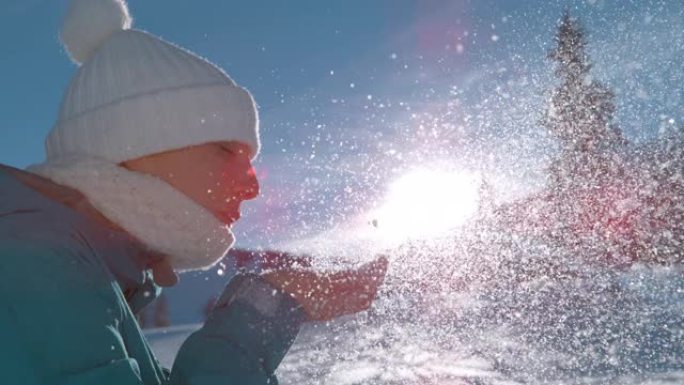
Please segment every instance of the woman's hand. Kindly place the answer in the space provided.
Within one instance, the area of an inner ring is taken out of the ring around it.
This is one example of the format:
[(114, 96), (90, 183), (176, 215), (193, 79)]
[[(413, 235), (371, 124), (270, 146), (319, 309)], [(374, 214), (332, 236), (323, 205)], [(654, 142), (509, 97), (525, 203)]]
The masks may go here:
[(387, 257), (381, 256), (374, 261), (361, 266), (357, 269), (333, 273), (320, 273), (309, 270), (286, 269), (268, 271), (261, 276), (270, 284), (293, 296), (303, 308), (309, 319), (318, 321), (329, 320), (343, 315), (356, 313), (367, 309), (375, 298), (378, 288), (384, 279), (388, 264)]

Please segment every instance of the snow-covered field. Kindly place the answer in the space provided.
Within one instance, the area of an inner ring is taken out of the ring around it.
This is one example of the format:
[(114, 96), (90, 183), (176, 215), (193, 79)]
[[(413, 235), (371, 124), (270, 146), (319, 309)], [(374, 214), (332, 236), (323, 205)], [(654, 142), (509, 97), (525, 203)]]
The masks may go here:
[[(684, 280), (681, 270), (670, 268), (650, 268), (636, 267), (625, 273), (606, 275), (602, 273), (564, 283), (535, 282), (504, 293), (459, 293), (451, 295), (416, 296), (385, 293), (370, 312), (329, 323), (306, 324), (278, 371), (281, 383), (286, 385), (419, 384), (631, 384), (684, 384)], [(163, 364), (170, 365), (179, 346), (196, 325), (148, 331), (147, 336)]]
[[(362, 316), (324, 324), (306, 324), (278, 371), (279, 382), (284, 385), (307, 384), (334, 384), (338, 385), (369, 384), (513, 384), (517, 382), (507, 380), (493, 369), (492, 363), (481, 357), (469, 355), (464, 351), (446, 351), (434, 348), (429, 340), (423, 339), (415, 341), (410, 339), (398, 340), (396, 335), (406, 332), (395, 327), (386, 328), (381, 325), (369, 326)], [(189, 325), (169, 329), (148, 331), (147, 335), (162, 365), (170, 367), (177, 351), (183, 340), (200, 325)]]

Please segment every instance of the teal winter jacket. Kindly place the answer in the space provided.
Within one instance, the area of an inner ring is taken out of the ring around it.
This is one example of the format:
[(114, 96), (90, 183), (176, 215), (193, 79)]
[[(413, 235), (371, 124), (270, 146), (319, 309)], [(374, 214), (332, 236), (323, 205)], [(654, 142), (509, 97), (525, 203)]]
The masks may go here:
[[(276, 384), (274, 372), (295, 338), (305, 315), (294, 301), (255, 276), (238, 276), (229, 283), (206, 323), (184, 342), (170, 371), (159, 366), (133, 315), (161, 293), (145, 266), (145, 248), (130, 236), (41, 192), (25, 182), (25, 178), (37, 178), (44, 183), (52, 183), (17, 169), (0, 166), (0, 383), (4, 385), (63, 384), (134, 385), (171, 384), (206, 385), (210, 384), (239, 385)], [(60, 190), (77, 193), (65, 187), (54, 185)]]

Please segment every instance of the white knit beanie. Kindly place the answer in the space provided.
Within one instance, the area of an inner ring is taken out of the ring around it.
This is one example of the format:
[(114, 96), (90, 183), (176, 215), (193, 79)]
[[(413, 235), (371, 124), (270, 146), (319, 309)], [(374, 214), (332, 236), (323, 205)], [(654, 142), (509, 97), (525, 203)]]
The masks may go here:
[(253, 158), (259, 151), (258, 120), (255, 103), (249, 92), (238, 86), (219, 68), (194, 54), (143, 31), (131, 29), (131, 18), (124, 0), (72, 0), (61, 31), (61, 38), (72, 59), (81, 65), (64, 96), (57, 121), (46, 141), (47, 163), (73, 157), (96, 157), (117, 163), (147, 155), (194, 145), (220, 141), (240, 141), (251, 146)]

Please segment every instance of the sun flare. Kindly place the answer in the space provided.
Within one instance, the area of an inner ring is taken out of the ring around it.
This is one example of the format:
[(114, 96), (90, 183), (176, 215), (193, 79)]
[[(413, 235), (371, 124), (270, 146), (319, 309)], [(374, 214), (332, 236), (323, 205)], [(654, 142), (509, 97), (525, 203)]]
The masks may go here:
[(419, 169), (410, 172), (401, 177), (391, 184), (383, 204), (371, 214), (371, 221), (378, 231), (378, 235), (386, 241), (393, 242), (398, 242), (409, 239), (424, 239), (440, 235), (461, 225), (477, 211), (479, 198), (477, 180), (476, 176), (464, 172), (426, 169)]

